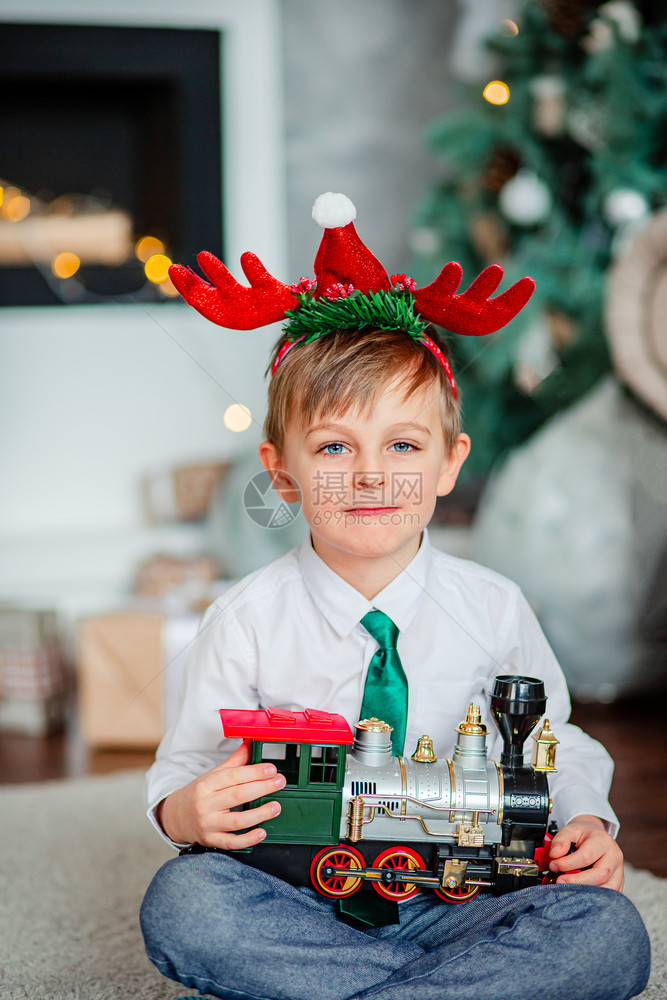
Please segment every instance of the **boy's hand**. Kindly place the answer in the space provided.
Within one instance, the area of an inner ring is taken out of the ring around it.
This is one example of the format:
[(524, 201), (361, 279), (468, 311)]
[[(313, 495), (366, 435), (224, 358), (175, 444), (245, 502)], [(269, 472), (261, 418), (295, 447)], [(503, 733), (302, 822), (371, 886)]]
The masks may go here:
[(230, 811), (235, 807), (273, 793), (284, 787), (286, 782), (273, 765), (266, 763), (248, 765), (250, 750), (248, 741), (244, 743), (224, 762), (201, 775), (187, 785), (171, 794), (158, 805), (157, 817), (167, 835), (177, 843), (198, 843), (207, 846), (233, 850), (254, 846), (263, 840), (267, 833), (256, 825), (268, 821), (279, 813), (281, 808), (279, 802), (268, 802), (257, 808), (240, 811)]
[[(624, 883), (623, 862), (622, 852), (611, 836), (607, 833), (602, 820), (595, 816), (583, 815), (574, 818), (555, 835), (550, 846), (550, 871), (562, 873), (557, 879), (557, 883), (596, 885), (621, 891)], [(571, 842), (576, 844), (576, 850), (569, 854)], [(582, 870), (572, 874), (577, 868)]]

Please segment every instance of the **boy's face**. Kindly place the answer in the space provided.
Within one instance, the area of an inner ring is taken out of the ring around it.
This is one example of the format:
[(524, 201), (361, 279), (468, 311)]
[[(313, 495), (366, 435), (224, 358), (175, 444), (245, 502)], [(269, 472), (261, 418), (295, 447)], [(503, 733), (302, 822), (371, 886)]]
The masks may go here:
[(437, 497), (450, 493), (471, 445), (466, 435), (460, 435), (451, 452), (447, 451), (442, 425), (439, 393), (431, 383), (405, 399), (399, 386), (394, 384), (381, 394), (371, 412), (362, 414), (352, 409), (337, 417), (319, 416), (311, 426), (289, 425), (282, 454), (266, 441), (260, 447), (260, 458), (267, 469), (277, 471), (273, 482), (284, 500), (291, 502), (299, 498), (293, 487), (299, 488), (303, 512), (311, 530), (314, 548), (324, 561), (342, 575), (360, 559), (392, 559), (400, 568), (412, 558), (419, 546), (421, 532), (431, 520)]

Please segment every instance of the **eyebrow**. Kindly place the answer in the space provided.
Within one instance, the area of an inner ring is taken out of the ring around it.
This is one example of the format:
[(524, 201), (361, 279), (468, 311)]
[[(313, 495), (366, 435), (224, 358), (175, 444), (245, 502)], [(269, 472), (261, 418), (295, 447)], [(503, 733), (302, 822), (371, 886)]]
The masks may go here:
[[(391, 426), (388, 430), (391, 433), (401, 433), (410, 429), (420, 431), (431, 437), (431, 432), (428, 427), (417, 422), (402, 422)], [(326, 423), (316, 425), (307, 432), (306, 437), (325, 431), (339, 431), (346, 434), (350, 433), (349, 429), (343, 425), (337, 424)]]

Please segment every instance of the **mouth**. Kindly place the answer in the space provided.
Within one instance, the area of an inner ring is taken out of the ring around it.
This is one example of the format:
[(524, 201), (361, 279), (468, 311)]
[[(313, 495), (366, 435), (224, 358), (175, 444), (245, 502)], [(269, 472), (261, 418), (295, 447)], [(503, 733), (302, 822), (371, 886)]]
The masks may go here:
[(345, 514), (362, 515), (378, 515), (390, 513), (397, 511), (399, 507), (354, 507), (345, 510)]

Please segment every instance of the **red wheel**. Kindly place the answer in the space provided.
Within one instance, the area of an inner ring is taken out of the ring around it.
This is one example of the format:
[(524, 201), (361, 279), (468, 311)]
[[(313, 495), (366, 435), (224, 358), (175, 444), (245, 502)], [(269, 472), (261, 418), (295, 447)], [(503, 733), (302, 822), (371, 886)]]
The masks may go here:
[(464, 886), (451, 889), (436, 888), (434, 891), (438, 897), (451, 903), (463, 903), (475, 897), (480, 891), (480, 886), (471, 886), (469, 887)]
[[(349, 846), (340, 845), (336, 847), (325, 848), (316, 855), (311, 864), (310, 877), (315, 888), (322, 894), (328, 897), (339, 898), (349, 896), (357, 890), (362, 882), (362, 878), (353, 874), (365, 867), (365, 861), (360, 852)], [(326, 868), (348, 869), (351, 874), (337, 875)]]
[[(415, 851), (405, 846), (386, 849), (374, 860), (373, 868), (379, 868), (390, 869), (394, 871), (408, 872), (421, 871), (425, 870), (425, 865), (420, 855)], [(410, 898), (419, 892), (419, 886), (414, 883), (401, 881), (385, 883), (381, 881), (373, 881), (373, 887), (381, 896), (398, 901)]]

